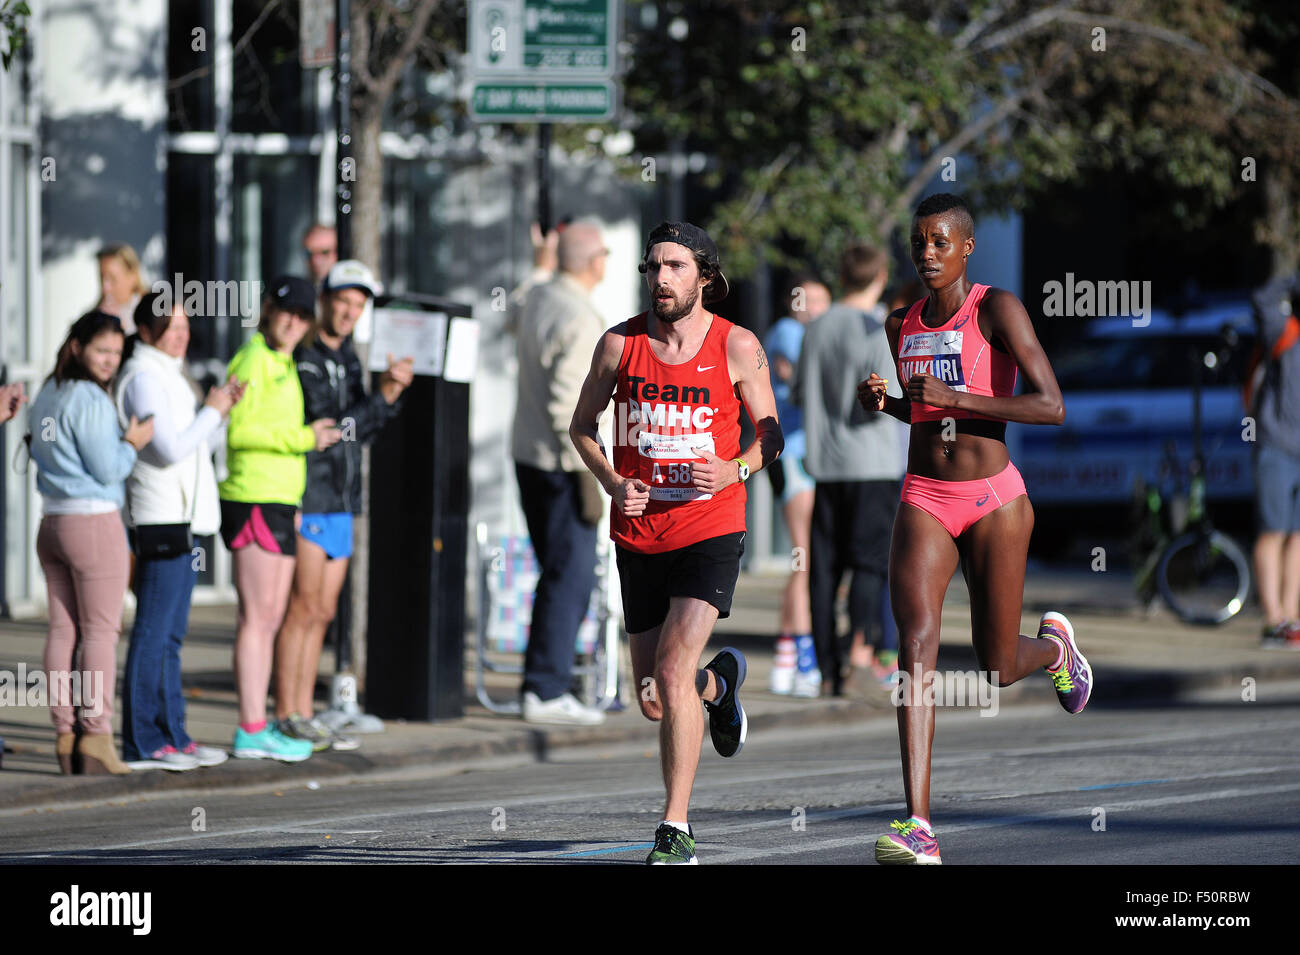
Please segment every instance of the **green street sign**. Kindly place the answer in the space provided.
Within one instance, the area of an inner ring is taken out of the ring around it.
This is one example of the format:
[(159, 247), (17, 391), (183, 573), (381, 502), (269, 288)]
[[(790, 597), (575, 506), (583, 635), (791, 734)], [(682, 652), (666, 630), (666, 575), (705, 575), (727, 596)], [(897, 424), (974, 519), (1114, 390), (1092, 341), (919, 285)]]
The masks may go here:
[(616, 27), (616, 6), (608, 0), (548, 0), (525, 0), (523, 66), (528, 70), (599, 71), (609, 75), (613, 69), (613, 34)]
[(554, 121), (568, 119), (595, 121), (613, 118), (615, 103), (613, 83), (609, 81), (595, 81), (582, 83), (519, 81), (484, 82), (475, 84), (470, 100), (470, 113), (473, 118), (484, 121)]
[(618, 98), (615, 77), (621, 0), (470, 0), (468, 22), (469, 78), (471, 82), (470, 117), (480, 122), (537, 122), (596, 121), (613, 119)]

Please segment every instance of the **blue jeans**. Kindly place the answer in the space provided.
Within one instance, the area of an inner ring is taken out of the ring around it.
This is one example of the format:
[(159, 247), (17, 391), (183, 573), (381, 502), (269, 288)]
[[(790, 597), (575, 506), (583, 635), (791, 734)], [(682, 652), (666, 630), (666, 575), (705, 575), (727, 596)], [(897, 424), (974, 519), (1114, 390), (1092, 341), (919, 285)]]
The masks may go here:
[(587, 610), (595, 583), (597, 526), (582, 522), (580, 492), (575, 473), (549, 472), (515, 462), (522, 506), (533, 547), (541, 572), (534, 598), (528, 644), (526, 651), (523, 690), (532, 692), (545, 702), (570, 691), (577, 633)]
[(185, 709), (181, 681), (181, 648), (187, 631), (192, 592), (197, 578), (190, 553), (173, 558), (152, 560), (137, 560), (135, 574), (137, 609), (128, 652), (123, 690), (122, 732), (124, 760), (142, 760), (169, 744), (182, 750), (192, 742), (185, 730)]

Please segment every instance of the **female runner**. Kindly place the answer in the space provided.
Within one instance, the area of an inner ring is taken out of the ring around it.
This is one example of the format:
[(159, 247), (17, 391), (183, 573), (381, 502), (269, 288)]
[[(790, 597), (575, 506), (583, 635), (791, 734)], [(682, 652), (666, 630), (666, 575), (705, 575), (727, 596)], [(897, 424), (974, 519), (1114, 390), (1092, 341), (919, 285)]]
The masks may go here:
[[(911, 424), (908, 464), (893, 532), (890, 561), (891, 599), (900, 636), (898, 718), (908, 818), (876, 841), (876, 860), (883, 864), (941, 864), (940, 852), (930, 824), (930, 767), (934, 725), (933, 692), (943, 598), (959, 562), (970, 593), (973, 643), (981, 667), (990, 682), (1006, 687), (1038, 669), (1046, 669), (1067, 712), (1078, 713), (1085, 707), (1093, 685), (1090, 667), (1076, 646), (1070, 622), (1060, 613), (1044, 613), (1035, 638), (1019, 634), (1027, 551), (1034, 520), (1022, 477), (1010, 462), (1005, 441), (1005, 421), (1058, 425), (1064, 422), (1064, 406), (1055, 376), (1021, 302), (1009, 292), (970, 282), (965, 265), (975, 246), (973, 221), (964, 200), (948, 193), (925, 198), (914, 213), (910, 244), (912, 261), (928, 296), (891, 314), (885, 325), (899, 372), (902, 399), (886, 394), (887, 381), (875, 374), (859, 385), (859, 398), (865, 408), (883, 411)], [(1025, 372), (1029, 387), (1024, 394), (1014, 395), (1017, 368)]]

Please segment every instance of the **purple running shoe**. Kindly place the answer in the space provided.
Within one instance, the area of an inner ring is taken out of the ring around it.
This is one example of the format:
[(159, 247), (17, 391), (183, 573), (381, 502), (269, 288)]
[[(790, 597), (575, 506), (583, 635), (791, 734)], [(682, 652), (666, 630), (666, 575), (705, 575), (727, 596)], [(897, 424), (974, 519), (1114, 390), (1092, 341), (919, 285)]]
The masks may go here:
[(891, 823), (891, 828), (897, 831), (879, 837), (875, 845), (875, 857), (878, 864), (887, 865), (942, 865), (937, 840), (934, 835), (916, 822), (909, 818), (906, 822), (895, 821)]
[(1077, 714), (1083, 710), (1089, 700), (1093, 686), (1093, 677), (1090, 665), (1077, 646), (1072, 626), (1064, 615), (1050, 611), (1042, 616), (1037, 636), (1055, 641), (1065, 649), (1060, 668), (1047, 670), (1055, 688), (1062, 707), (1071, 714)]

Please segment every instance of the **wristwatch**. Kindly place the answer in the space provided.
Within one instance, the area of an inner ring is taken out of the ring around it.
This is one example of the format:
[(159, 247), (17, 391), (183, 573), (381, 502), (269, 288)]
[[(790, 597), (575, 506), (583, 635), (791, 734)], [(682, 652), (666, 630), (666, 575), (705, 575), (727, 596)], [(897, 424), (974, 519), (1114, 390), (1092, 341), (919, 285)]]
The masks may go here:
[(742, 459), (738, 458), (734, 461), (738, 464), (738, 479), (742, 484), (748, 479), (750, 471), (748, 464)]

